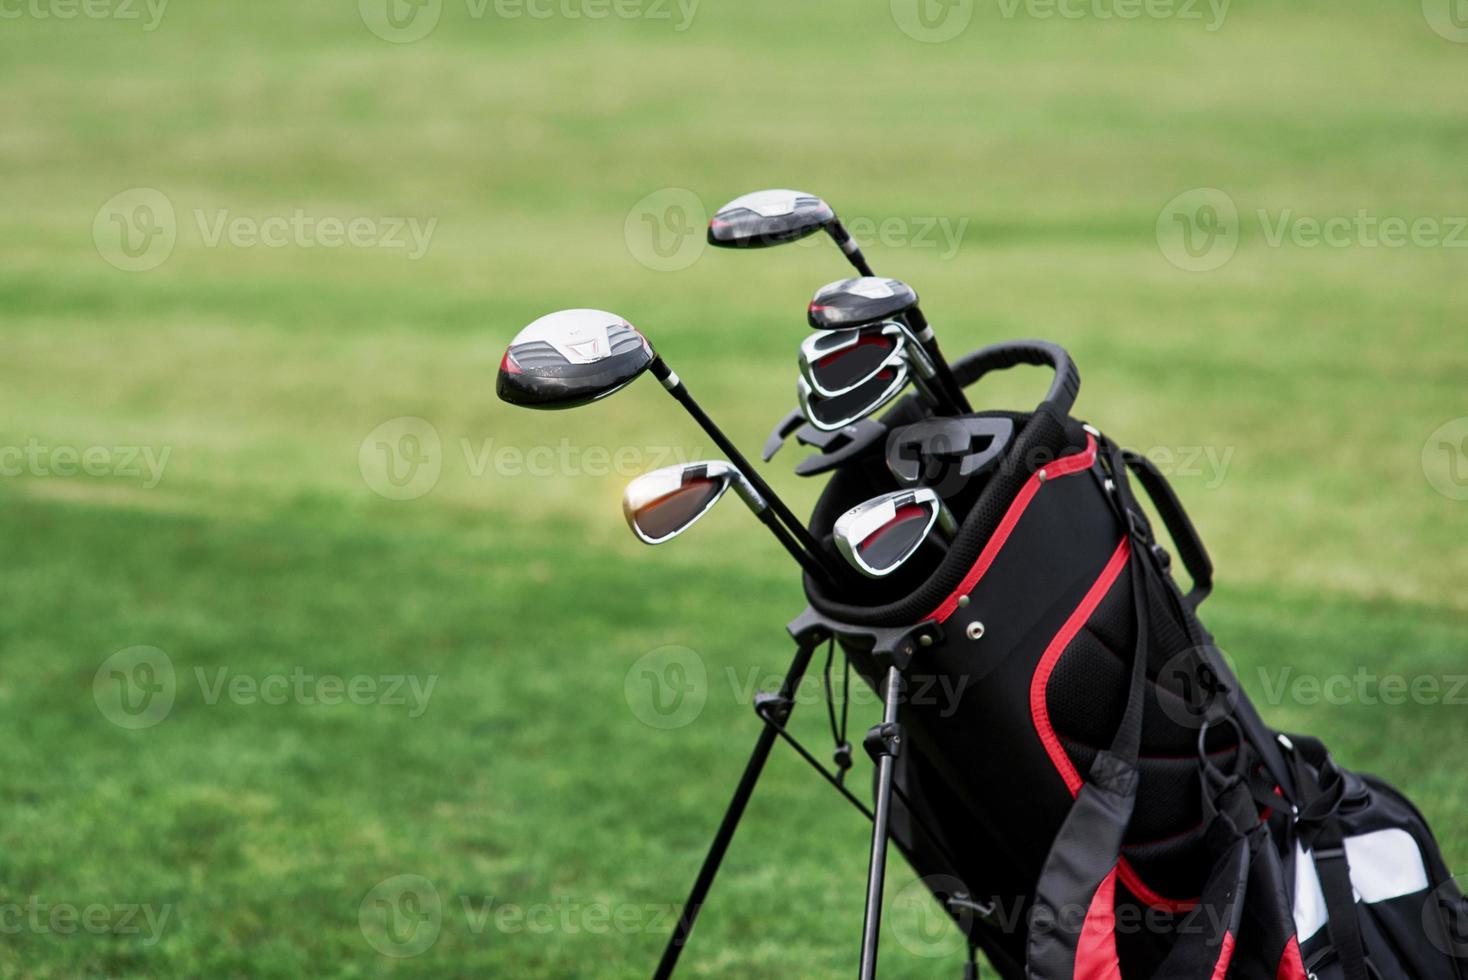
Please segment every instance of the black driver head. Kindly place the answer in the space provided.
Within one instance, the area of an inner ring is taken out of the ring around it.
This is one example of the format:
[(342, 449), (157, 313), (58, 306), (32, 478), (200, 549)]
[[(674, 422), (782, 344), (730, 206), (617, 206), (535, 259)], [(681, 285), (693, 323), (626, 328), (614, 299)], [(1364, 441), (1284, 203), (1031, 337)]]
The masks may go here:
[(859, 326), (895, 317), (913, 308), (918, 302), (917, 294), (910, 286), (896, 279), (869, 276), (841, 280), (828, 284), (816, 292), (808, 307), (808, 321), (811, 327), (822, 330), (832, 330)]
[(766, 247), (802, 239), (825, 228), (835, 220), (834, 212), (821, 198), (797, 190), (774, 189), (754, 192), (735, 199), (718, 210), (709, 223), (707, 241), (714, 246), (731, 248)]
[(529, 324), (513, 339), (502, 360), (496, 383), (497, 396), (509, 403), (537, 409), (569, 409), (604, 398), (632, 382), (649, 367), (656, 356), (650, 343), (623, 318), (605, 311), (573, 308), (546, 315)]

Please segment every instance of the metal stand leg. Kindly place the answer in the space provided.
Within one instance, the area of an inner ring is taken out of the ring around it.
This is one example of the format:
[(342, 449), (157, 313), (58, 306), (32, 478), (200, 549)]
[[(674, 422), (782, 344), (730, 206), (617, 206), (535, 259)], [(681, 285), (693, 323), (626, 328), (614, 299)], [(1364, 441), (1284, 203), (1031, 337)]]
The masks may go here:
[(872, 754), (877, 764), (877, 786), (860, 968), (860, 980), (875, 980), (892, 796), (895, 758), (900, 750), (902, 735), (897, 716), (903, 685), (902, 674), (895, 665), (887, 670), (883, 723), (869, 731), (865, 741), (868, 752)]
[[(668, 980), (672, 975), (722, 861), (778, 735), (773, 726), (765, 723), (734, 795), (729, 805), (655, 973), (654, 980)], [(805, 674), (815, 649), (822, 639), (814, 636), (800, 641), (794, 658), (780, 689), (779, 696), (787, 703), (793, 703), (797, 689)], [(885, 843), (885, 824), (882, 837)]]

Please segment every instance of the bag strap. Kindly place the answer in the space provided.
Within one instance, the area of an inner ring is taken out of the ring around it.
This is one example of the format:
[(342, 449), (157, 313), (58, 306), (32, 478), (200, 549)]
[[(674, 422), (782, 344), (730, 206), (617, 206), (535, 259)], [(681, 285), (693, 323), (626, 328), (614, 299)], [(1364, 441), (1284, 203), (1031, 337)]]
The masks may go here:
[(1344, 980), (1370, 980), (1360, 921), (1338, 811), (1345, 789), (1344, 778), (1321, 740), (1307, 736), (1290, 736), (1296, 789), (1301, 801), (1297, 817), (1302, 840), (1309, 848), (1326, 903), (1328, 934), (1342, 966)]
[(1213, 583), (1213, 565), (1199, 534), (1167, 479), (1149, 458), (1129, 450), (1123, 450), (1122, 454), (1127, 466), (1135, 475), (1160, 515), (1192, 580), (1192, 589), (1183, 597), (1192, 610), (1196, 610), (1211, 592)]

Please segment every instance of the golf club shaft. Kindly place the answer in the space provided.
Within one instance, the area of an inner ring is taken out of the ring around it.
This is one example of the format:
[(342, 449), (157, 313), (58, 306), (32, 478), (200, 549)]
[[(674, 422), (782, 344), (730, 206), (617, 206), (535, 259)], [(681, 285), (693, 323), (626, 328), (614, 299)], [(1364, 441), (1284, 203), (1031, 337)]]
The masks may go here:
[(770, 486), (763, 480), (744, 456), (701, 408), (675, 373), (657, 356), (649, 366), (652, 373), (713, 440), (734, 466), (740, 470), (786, 528), (817, 566), (823, 569), (825, 579), (832, 582), (840, 580), (840, 573), (827, 558), (818, 542), (788, 508)]
[[(972, 412), (972, 408), (943, 356), (930, 326), (918, 307), (914, 306), (907, 315), (912, 328), (932, 360), (939, 375), (941, 385), (959, 414), (968, 414)], [(827, 231), (860, 275), (870, 277), (875, 275), (856, 241), (837, 218), (827, 225)]]
[(823, 583), (832, 584), (827, 570), (811, 555), (799, 547), (773, 513), (770, 507), (766, 507), (756, 512), (756, 516), (769, 528), (779, 542), (804, 570)]
[(939, 383), (960, 414), (968, 414), (972, 412), (972, 408), (940, 349), (935, 335), (929, 323), (918, 306), (914, 305), (906, 314), (910, 326), (912, 331), (933, 363)]
[(830, 236), (841, 249), (853, 266), (863, 276), (874, 276), (873, 272), (854, 237), (850, 235), (838, 219), (834, 219), (827, 226), (827, 230)]

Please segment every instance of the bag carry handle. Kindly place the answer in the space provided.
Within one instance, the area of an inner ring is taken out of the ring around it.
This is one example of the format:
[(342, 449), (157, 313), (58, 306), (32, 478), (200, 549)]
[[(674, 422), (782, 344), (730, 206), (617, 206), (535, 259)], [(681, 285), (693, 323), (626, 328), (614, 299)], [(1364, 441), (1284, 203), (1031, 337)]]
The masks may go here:
[(1080, 375), (1072, 358), (1065, 349), (1054, 343), (1038, 340), (1021, 340), (1000, 343), (985, 347), (961, 359), (954, 367), (956, 376), (963, 387), (971, 386), (987, 373), (1022, 365), (1049, 366), (1055, 370), (1055, 377), (1044, 401), (1053, 406), (1061, 419), (1070, 414), (1080, 387)]
[(1213, 581), (1213, 565), (1200, 536), (1168, 481), (1154, 463), (1146, 457), (1131, 450), (1123, 450), (1122, 454), (1127, 466), (1136, 476), (1161, 517), (1192, 580), (1192, 589), (1184, 598), (1194, 612), (1211, 592)]

